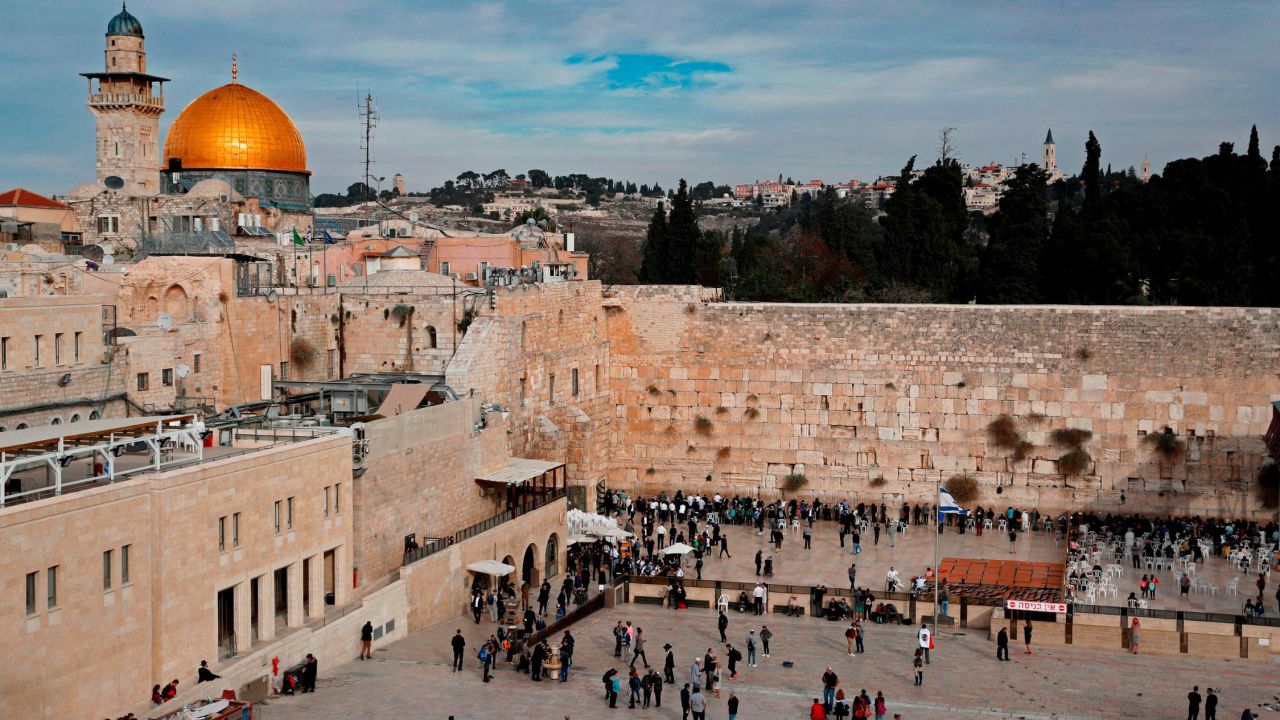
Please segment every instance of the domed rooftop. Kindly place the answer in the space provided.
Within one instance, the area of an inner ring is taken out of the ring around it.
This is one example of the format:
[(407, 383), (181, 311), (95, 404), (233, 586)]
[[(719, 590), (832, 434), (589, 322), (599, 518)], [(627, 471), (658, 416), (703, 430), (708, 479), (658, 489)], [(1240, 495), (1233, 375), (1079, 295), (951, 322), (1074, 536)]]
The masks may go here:
[(121, 12), (112, 18), (109, 23), (106, 34), (108, 36), (124, 36), (143, 37), (143, 30), (140, 21), (134, 16), (128, 12), (126, 7), (123, 3)]
[(272, 100), (259, 92), (238, 83), (231, 83), (209, 91), (194, 100), (178, 115), (168, 133), (164, 147), (163, 164), (167, 165), (171, 158), (180, 158), (183, 169), (253, 169), (307, 173), (305, 148), (301, 135), (287, 114)]

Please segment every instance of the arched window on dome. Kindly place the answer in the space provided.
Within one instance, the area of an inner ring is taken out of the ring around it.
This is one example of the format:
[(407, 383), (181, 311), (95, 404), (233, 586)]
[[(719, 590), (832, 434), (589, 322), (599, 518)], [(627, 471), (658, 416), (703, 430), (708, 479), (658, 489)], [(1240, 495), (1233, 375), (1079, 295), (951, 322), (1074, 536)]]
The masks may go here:
[(96, 420), (100, 418), (100, 412), (95, 410), (89, 414), (89, 420)]

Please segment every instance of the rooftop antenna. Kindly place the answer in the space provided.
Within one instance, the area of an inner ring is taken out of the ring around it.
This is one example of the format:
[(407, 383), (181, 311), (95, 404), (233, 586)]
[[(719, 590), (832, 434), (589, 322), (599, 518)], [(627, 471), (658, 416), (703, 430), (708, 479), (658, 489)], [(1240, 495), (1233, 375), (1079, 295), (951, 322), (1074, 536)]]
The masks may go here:
[[(360, 109), (363, 131), (361, 148), (364, 153), (363, 163), (364, 167), (365, 203), (370, 200), (372, 176), (371, 169), (373, 162), (371, 156), (371, 143), (373, 135), (373, 131), (377, 124), (378, 114), (373, 105), (372, 94), (368, 92)], [(368, 208), (366, 203), (366, 226), (368, 218)]]

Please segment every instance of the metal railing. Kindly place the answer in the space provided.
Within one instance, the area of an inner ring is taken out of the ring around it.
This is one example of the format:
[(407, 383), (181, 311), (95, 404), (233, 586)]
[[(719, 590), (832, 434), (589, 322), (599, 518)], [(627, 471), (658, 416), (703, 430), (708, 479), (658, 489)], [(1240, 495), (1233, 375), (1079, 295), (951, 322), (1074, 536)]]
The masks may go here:
[(1273, 627), (1280, 627), (1280, 617), (1256, 616), (1237, 614), (1203, 612), (1148, 608), (1130, 608), (1126, 606), (1092, 605), (1080, 603), (1070, 605), (1074, 614), (1089, 614), (1204, 622), (1238, 625), (1251, 625)]
[(438, 552), (453, 544), (469, 539), (509, 521), (544, 507), (551, 503), (566, 498), (566, 490), (562, 488), (554, 488), (547, 491), (543, 496), (536, 498), (526, 507), (512, 509), (486, 519), (460, 530), (449, 536), (427, 542), (421, 548), (404, 553), (404, 565), (408, 565)]

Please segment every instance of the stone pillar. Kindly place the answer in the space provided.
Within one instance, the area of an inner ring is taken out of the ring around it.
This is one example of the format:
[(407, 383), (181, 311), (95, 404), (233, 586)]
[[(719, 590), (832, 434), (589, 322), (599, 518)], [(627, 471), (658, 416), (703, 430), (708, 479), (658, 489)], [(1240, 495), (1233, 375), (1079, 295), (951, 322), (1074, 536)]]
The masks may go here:
[(269, 571), (256, 579), (259, 584), (258, 592), (259, 596), (259, 638), (265, 641), (275, 639), (275, 610), (274, 577), (273, 572)]
[(352, 584), (353, 580), (351, 562), (348, 548), (345, 544), (334, 548), (334, 580), (335, 606), (341, 608), (348, 602), (352, 593)]
[(287, 570), (288, 602), (286, 626), (293, 628), (302, 626), (305, 621), (305, 609), (303, 603), (303, 585), (302, 560), (289, 564)]
[(316, 555), (304, 560), (308, 563), (309, 597), (309, 605), (306, 609), (307, 617), (321, 617), (324, 613), (324, 577), (322, 555)]
[(238, 653), (248, 652), (251, 648), (253, 640), (251, 624), (251, 590), (249, 582), (242, 582), (235, 586), (234, 595), (234, 616), (235, 650)]

